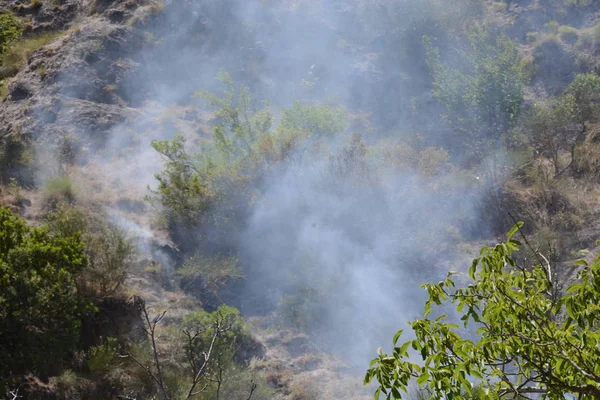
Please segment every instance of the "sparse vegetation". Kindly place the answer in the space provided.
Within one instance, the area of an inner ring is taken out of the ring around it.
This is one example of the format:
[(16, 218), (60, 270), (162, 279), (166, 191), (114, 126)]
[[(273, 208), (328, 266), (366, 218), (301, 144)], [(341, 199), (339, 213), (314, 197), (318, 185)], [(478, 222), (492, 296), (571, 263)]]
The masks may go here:
[(10, 45), (0, 56), (0, 80), (6, 79), (15, 75), (23, 65), (25, 65), (30, 54), (47, 44), (54, 39), (62, 35), (62, 32), (49, 32), (33, 36), (25, 37), (16, 41), (12, 41)]
[(71, 203), (75, 201), (76, 193), (76, 189), (74, 184), (68, 174), (63, 176), (55, 177), (48, 181), (44, 190), (44, 202), (49, 209), (52, 209), (62, 202)]

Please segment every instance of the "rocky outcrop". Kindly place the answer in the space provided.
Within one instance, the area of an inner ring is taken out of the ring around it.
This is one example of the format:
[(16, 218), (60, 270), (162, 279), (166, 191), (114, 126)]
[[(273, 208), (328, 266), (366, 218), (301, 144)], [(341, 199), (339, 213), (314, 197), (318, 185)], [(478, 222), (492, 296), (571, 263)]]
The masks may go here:
[[(30, 55), (26, 64), (8, 84), (8, 94), (0, 109), (0, 137), (13, 134), (20, 134), (38, 140), (56, 141), (62, 134), (74, 134), (80, 137), (93, 138), (95, 142), (101, 142), (108, 131), (117, 124), (127, 120), (129, 113), (127, 97), (121, 87), (138, 64), (129, 57), (141, 47), (141, 36), (138, 30), (125, 24), (125, 19), (134, 17), (136, 10), (143, 4), (129, 1), (96, 1), (89, 3), (75, 1), (58, 7), (55, 13), (64, 19), (44, 17), (48, 5), (44, 4), (32, 20), (33, 26), (40, 26), (43, 20), (52, 19), (44, 29), (67, 28), (62, 36)], [(60, 11), (61, 7), (72, 7), (77, 10), (76, 17)], [(116, 13), (122, 16), (115, 18)]]

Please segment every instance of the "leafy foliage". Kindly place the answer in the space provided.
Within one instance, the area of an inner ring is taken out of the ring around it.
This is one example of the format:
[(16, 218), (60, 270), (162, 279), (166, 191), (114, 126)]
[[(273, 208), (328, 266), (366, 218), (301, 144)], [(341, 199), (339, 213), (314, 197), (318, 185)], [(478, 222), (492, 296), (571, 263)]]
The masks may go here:
[[(600, 335), (597, 331), (599, 312), (600, 285), (597, 278), (600, 273), (600, 257), (590, 265), (583, 260), (576, 262), (583, 267), (578, 274), (578, 281), (567, 289), (566, 294), (561, 295), (554, 279), (552, 268), (542, 255), (538, 254), (539, 265), (528, 268), (515, 263), (513, 256), (520, 243), (513, 238), (523, 224), (519, 223), (509, 233), (507, 241), (481, 250), (480, 256), (473, 260), (469, 273), (470, 283), (466, 286), (455, 289), (454, 273), (450, 272), (444, 281), (422, 285), (428, 292), (424, 317), (409, 323), (416, 338), (401, 344), (397, 343), (403, 332), (399, 331), (394, 337), (394, 352), (388, 355), (379, 350), (379, 356), (373, 360), (364, 381), (378, 380), (379, 386), (374, 397), (402, 398), (401, 391), (406, 391), (410, 382), (415, 378), (417, 385), (426, 386), (434, 399), (463, 398), (462, 392), (471, 393), (475, 382), (480, 382), (481, 390), (480, 398), (512, 398), (537, 393), (548, 399), (561, 399), (570, 394), (582, 399), (592, 399), (600, 397), (600, 379), (598, 369), (600, 354), (598, 350)], [(462, 333), (458, 325), (446, 322), (446, 314), (429, 320), (433, 304), (443, 306), (450, 303), (456, 304), (456, 310), (465, 328), (471, 323), (475, 324), (478, 334), (471, 338), (466, 331)], [(410, 348), (422, 359), (422, 363), (411, 362)]]
[(46, 218), (48, 226), (52, 232), (57, 232), (64, 236), (81, 235), (85, 243), (85, 254), (88, 260), (87, 268), (79, 276), (77, 281), (80, 292), (85, 295), (93, 297), (100, 296), (107, 296), (115, 294), (124, 282), (129, 268), (133, 262), (134, 250), (133, 245), (123, 230), (116, 226), (110, 225), (96, 217), (88, 215), (81, 209), (71, 206), (60, 204), (55, 211), (49, 214)]
[(22, 24), (13, 14), (9, 13), (0, 13), (0, 55), (4, 53), (7, 49), (10, 43), (18, 39), (22, 32)]
[(425, 43), (428, 53), (428, 62), (434, 81), (434, 95), (446, 108), (447, 112), (446, 116), (460, 132), (468, 137), (471, 147), (468, 151), (477, 159), (483, 158), (491, 145), (496, 148), (503, 133), (515, 123), (521, 110), (524, 88), (527, 83), (527, 73), (521, 61), (516, 43), (503, 35), (492, 37), (484, 27), (474, 26), (467, 32), (471, 48), (469, 53), (463, 54), (465, 67), (457, 67), (442, 61), (439, 50), (435, 47), (431, 38), (425, 37)]
[(231, 251), (227, 244), (235, 238), (237, 227), (235, 222), (243, 218), (247, 208), (260, 197), (261, 181), (269, 172), (291, 156), (293, 152), (303, 150), (301, 144), (326, 136), (331, 136), (346, 129), (347, 123), (344, 111), (340, 108), (296, 102), (288, 109), (283, 110), (282, 122), (276, 129), (272, 129), (273, 116), (267, 105), (260, 109), (250, 96), (248, 88), (236, 88), (228, 74), (222, 72), (219, 76), (225, 87), (221, 97), (206, 90), (197, 94), (216, 110), (217, 124), (214, 129), (214, 144), (193, 155), (186, 151), (186, 138), (180, 134), (170, 141), (153, 141), (152, 146), (166, 160), (165, 169), (157, 175), (158, 185), (152, 192), (151, 201), (159, 204), (170, 235), (185, 250), (195, 248), (200, 241), (189, 236), (192, 231), (197, 237), (207, 230), (220, 239), (205, 245), (212, 245), (215, 253), (227, 253)]
[(80, 319), (85, 312), (87, 305), (83, 302), (76, 289), (76, 279), (87, 264), (81, 235), (77, 233), (67, 235), (53, 234), (46, 228), (33, 228), (3, 207), (0, 211), (0, 351), (3, 355), (3, 362), (0, 368), (0, 374), (4, 379), (30, 372), (44, 375), (60, 368), (62, 361), (77, 342), (79, 333)]

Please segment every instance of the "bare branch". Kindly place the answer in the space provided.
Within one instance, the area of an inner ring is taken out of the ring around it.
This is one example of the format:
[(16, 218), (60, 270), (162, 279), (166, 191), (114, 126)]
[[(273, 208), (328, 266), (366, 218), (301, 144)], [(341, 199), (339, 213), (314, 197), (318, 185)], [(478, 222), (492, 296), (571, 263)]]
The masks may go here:
[(253, 381), (251, 381), (251, 386), (249, 395), (247, 399), (245, 400), (251, 400), (253, 394), (257, 387), (257, 384)]

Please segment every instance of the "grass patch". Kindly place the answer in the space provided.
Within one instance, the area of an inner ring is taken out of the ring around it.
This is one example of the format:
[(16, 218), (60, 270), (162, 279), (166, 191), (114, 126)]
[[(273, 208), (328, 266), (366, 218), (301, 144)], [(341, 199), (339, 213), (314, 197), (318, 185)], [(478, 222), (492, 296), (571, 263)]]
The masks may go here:
[[(4, 54), (0, 55), (0, 81), (13, 76), (17, 73), (22, 66), (26, 64), (28, 57), (35, 51), (47, 44), (54, 39), (62, 35), (62, 32), (50, 32), (48, 33), (44, 33), (30, 37), (21, 39), (12, 43)], [(6, 87), (6, 82), (2, 85)]]
[(0, 101), (4, 100), (6, 97), (8, 93), (8, 89), (4, 80), (1, 80), (0, 83)]
[(71, 203), (75, 200), (76, 190), (75, 186), (69, 176), (65, 175), (51, 179), (47, 184), (44, 190), (44, 202), (46, 207), (50, 209), (55, 209), (61, 202)]

